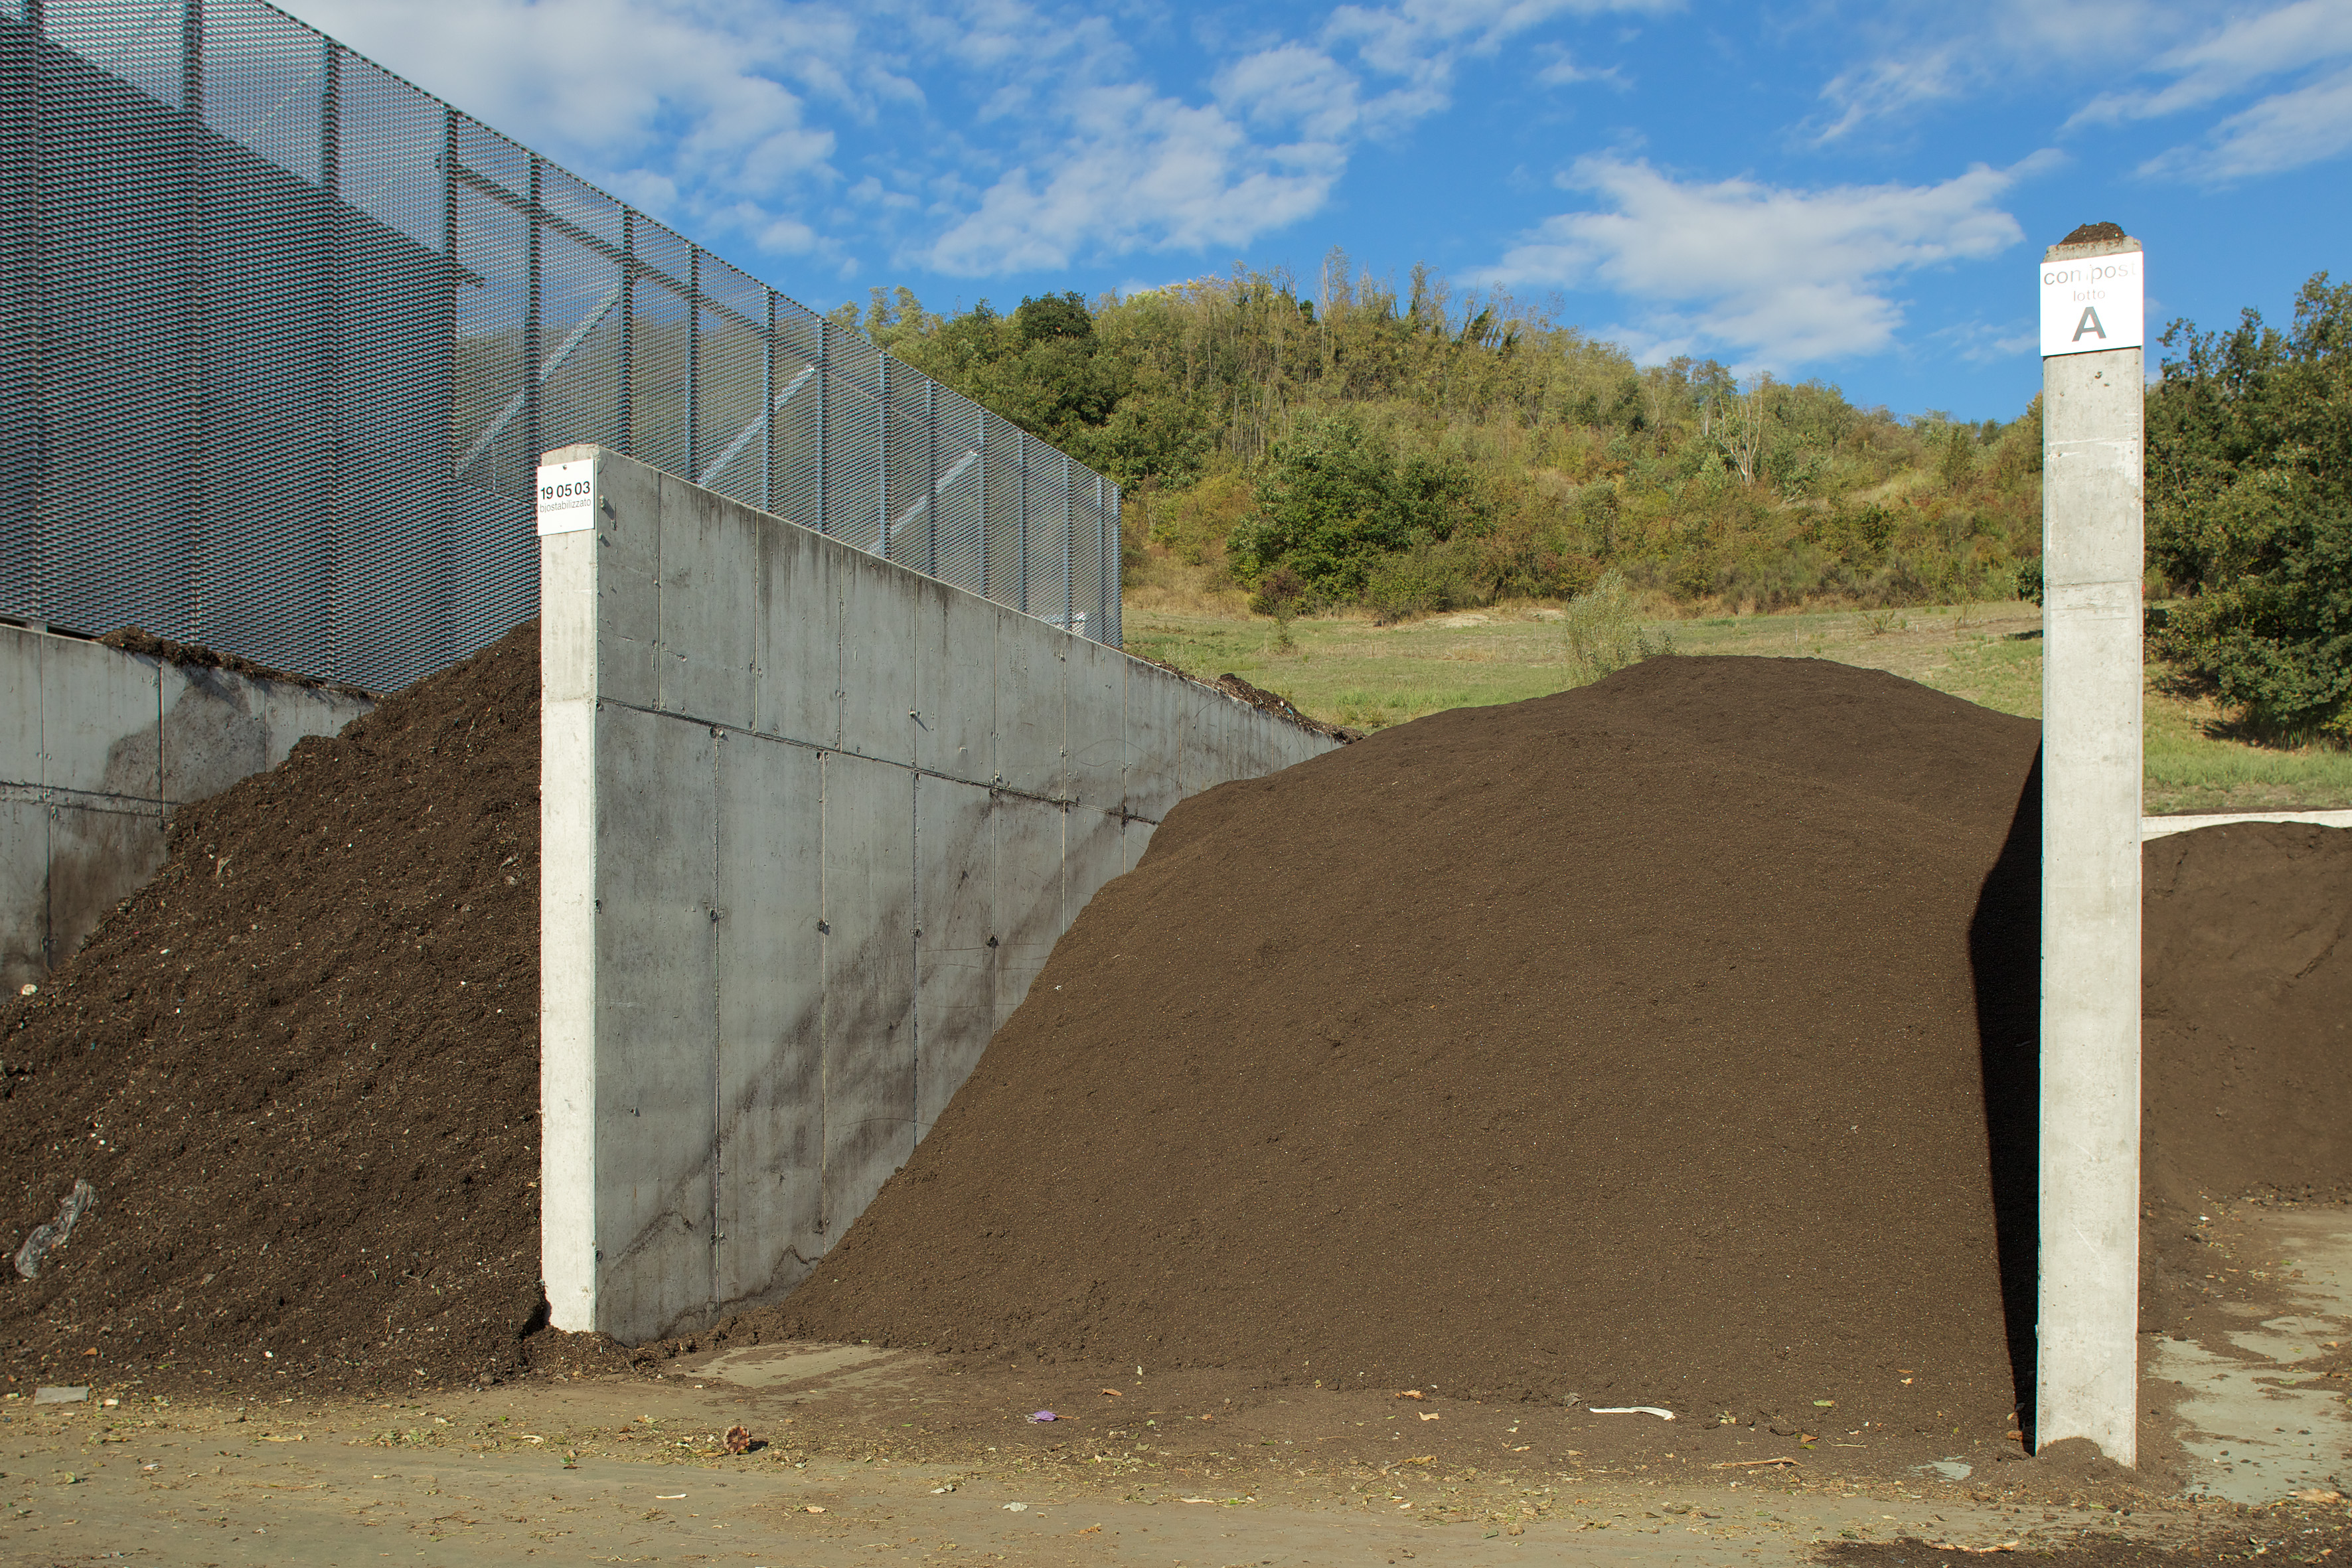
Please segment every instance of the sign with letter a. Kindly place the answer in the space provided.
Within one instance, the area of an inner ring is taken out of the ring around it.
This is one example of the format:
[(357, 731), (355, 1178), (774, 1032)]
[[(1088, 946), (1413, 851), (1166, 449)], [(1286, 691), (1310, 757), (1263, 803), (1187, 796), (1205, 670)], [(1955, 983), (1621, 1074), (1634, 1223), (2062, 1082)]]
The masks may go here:
[(2144, 346), (2144, 255), (2136, 250), (2041, 263), (2040, 319), (2041, 353), (2045, 357)]

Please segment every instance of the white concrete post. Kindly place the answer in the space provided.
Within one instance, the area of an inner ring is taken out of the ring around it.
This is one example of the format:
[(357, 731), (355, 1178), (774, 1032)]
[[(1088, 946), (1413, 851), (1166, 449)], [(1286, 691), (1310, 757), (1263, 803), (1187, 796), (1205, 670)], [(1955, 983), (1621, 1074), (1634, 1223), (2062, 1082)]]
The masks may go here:
[(2136, 1465), (2140, 1073), (2140, 799), (2142, 769), (2143, 389), (2141, 247), (2120, 236), (2051, 247), (2042, 266), (2044, 465), (2044, 649), (2039, 1268), (2036, 1447), (2083, 1436), (2121, 1465)]

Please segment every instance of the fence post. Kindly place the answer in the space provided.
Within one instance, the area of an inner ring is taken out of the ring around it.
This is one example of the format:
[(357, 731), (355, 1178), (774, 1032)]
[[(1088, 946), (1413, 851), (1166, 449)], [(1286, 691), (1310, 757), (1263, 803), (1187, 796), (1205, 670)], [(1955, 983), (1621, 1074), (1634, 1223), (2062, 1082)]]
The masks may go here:
[(619, 353), (619, 383), (616, 416), (618, 450), (634, 457), (634, 304), (635, 276), (634, 265), (635, 209), (622, 205), (623, 258), (621, 265), (622, 294), (620, 303)]
[(1117, 575), (1111, 572), (1107, 543), (1104, 480), (1097, 473), (1094, 478), (1096, 523), (1097, 539), (1097, 611), (1092, 636), (1099, 642), (1107, 640), (1112, 589)]
[(888, 356), (886, 351), (877, 352), (877, 388), (878, 392), (877, 435), (878, 470), (877, 486), (879, 520), (876, 552), (886, 560), (889, 558), (890, 542), (889, 532), (889, 380), (887, 373)]
[(193, 642), (204, 637), (205, 486), (205, 417), (208, 375), (205, 356), (205, 290), (201, 258), (214, 253), (205, 228), (205, 169), (204, 0), (183, 0), (181, 24), (181, 84), (184, 121), (183, 174), (185, 197), (186, 247), (180, 259), (182, 354), (185, 369), (186, 405), (181, 412), (185, 474), (184, 497), (190, 592), (180, 637)]
[(0, 321), (12, 350), (0, 363), (0, 405), (12, 409), (13, 418), (0, 431), (0, 611), (31, 621), (46, 620), (46, 554), (40, 516), (46, 474), (48, 420), (46, 390), (47, 254), (42, 193), (47, 177), (46, 83), (41, 63), (46, 29), (44, 0), (25, 0), (23, 26), (0, 35), (0, 185), (5, 193), (5, 233), (0, 244)]
[(777, 350), (776, 295), (772, 289), (764, 291), (766, 305), (761, 391), (763, 414), (761, 498), (759, 509), (772, 515), (776, 414), (775, 393)]
[(699, 321), (702, 296), (699, 285), (701, 249), (698, 246), (689, 246), (688, 292), (687, 302), (687, 369), (684, 404), (686, 474), (688, 479), (699, 474), (698, 446), (699, 386), (698, 366)]
[(1066, 631), (1072, 630), (1075, 616), (1075, 522), (1072, 491), (1073, 458), (1062, 453), (1062, 510), (1061, 531), (1065, 591), (1062, 625)]
[(816, 326), (816, 365), (815, 390), (818, 395), (816, 423), (816, 495), (815, 529), (821, 535), (829, 534), (829, 498), (830, 474), (827, 453), (827, 435), (829, 416), (830, 340), (834, 329), (831, 322), (819, 317)]
[[(459, 112), (445, 106), (443, 110), (442, 216), (444, 302), (450, 328), (444, 341), (444, 406), (455, 408), (457, 376), (456, 331), (460, 269), (457, 244), (457, 178)], [(433, 649), (436, 667), (453, 661), (455, 651), (451, 625), (454, 611), (453, 568), (455, 558), (453, 486), (457, 483), (453, 450), (442, 460), (442, 504), (437, 510), (436, 555), (432, 566), (431, 594), (435, 607), (434, 629), (419, 639)], [(451, 425), (446, 437), (454, 444), (455, 429)]]
[[(542, 449), (541, 389), (543, 344), (541, 328), (542, 282), (541, 161), (534, 152), (530, 156), (526, 256), (527, 284), (523, 363), (524, 391), (522, 465), (524, 473), (534, 476)], [(490, 455), (493, 483), (496, 487), (497, 460), (494, 449)]]
[(2138, 1306), (2143, 572), (2143, 261), (2138, 242), (2121, 237), (2051, 247), (2042, 263), (2045, 561), (2038, 1310), (2034, 1447), (2085, 1436), (2117, 1464), (2136, 1465)]
[(1017, 608), (1028, 614), (1028, 547), (1029, 538), (1026, 489), (1028, 435), (1015, 428), (1017, 489), (1017, 531), (1016, 541), (1018, 578)]
[(317, 644), (309, 656), (321, 673), (332, 678), (342, 673), (339, 632), (340, 548), (345, 521), (342, 504), (344, 429), (341, 369), (343, 361), (344, 286), (341, 265), (341, 47), (331, 39), (322, 39), (320, 132), (321, 282), (325, 307), (319, 376), (326, 431), (324, 527), (320, 542), (324, 567)]
[(936, 577), (938, 569), (938, 445), (937, 382), (925, 378), (925, 420), (927, 434), (927, 468), (924, 511), (926, 521), (926, 573)]

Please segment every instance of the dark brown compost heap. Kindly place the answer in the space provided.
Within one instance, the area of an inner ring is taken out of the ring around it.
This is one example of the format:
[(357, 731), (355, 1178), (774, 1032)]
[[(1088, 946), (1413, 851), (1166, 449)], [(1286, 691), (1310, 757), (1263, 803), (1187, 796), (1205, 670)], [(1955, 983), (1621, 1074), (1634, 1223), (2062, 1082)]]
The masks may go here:
[[(2001, 1418), (2011, 1405), (1994, 1192), (2029, 1203), (2034, 930), (2033, 727), (1885, 675), (1810, 661), (1667, 658), (1555, 699), (1433, 716), (1271, 779), (1218, 788), (1171, 814), (1141, 868), (1096, 898), (933, 1135), (807, 1288), (731, 1329), (1235, 1369), (1257, 1376), (1764, 1410), (1878, 1419)], [(22, 1381), (316, 1386), (491, 1375), (579, 1350), (522, 1336), (537, 1312), (537, 657), (531, 626), (177, 819), (170, 863), (40, 994), (0, 1012), (0, 1242), (12, 1251), (85, 1178), (99, 1202), (34, 1281), (0, 1274), (0, 1342)], [(2201, 831), (2147, 847), (2147, 1155), (2155, 1193), (2340, 1194), (2352, 1188), (2345, 1019), (2352, 1018), (2352, 833), (2261, 826)]]
[(1220, 786), (1174, 811), (1138, 870), (1098, 893), (928, 1140), (808, 1283), (749, 1330), (1139, 1363), (1227, 1365), (1283, 1378), (1680, 1408), (1801, 1409), (1910, 1373), (1929, 1408), (2006, 1413), (2012, 1399), (1989, 1170), (1977, 967), (1999, 973), (1987, 1015), (2004, 1043), (2032, 1032), (2035, 830), (1993, 885), (2032, 774), (2039, 729), (1890, 676), (1813, 660), (1657, 659), (1556, 698), (1430, 717), (1265, 780)]
[(0, 1336), (10, 1373), (28, 1380), (248, 1384), (280, 1373), (325, 1384), (471, 1376), (509, 1367), (537, 1304), (538, 652), (535, 623), (353, 722), (340, 738), (304, 740), (285, 763), (177, 815), (164, 870), (113, 915), (49, 984), (0, 1016), (0, 1181), (12, 1252), (82, 1178), (97, 1189), (97, 1206), (33, 1279), (0, 1282)]
[(2275, 1194), (2303, 1199), (2352, 1196), (2352, 832), (2299, 824), (2237, 824), (2156, 839), (2144, 847), (2144, 1185), (2155, 1195), (2187, 1205), (2202, 1194)]

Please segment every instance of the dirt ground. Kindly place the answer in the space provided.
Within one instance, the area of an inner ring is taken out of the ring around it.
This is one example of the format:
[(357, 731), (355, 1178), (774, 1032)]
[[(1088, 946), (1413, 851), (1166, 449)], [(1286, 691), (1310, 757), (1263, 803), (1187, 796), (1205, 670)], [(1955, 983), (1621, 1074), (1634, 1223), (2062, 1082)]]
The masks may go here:
[[(2151, 1561), (2175, 1548), (2270, 1542), (2273, 1561), (2318, 1561), (2295, 1546), (2345, 1540), (2341, 1500), (2267, 1512), (2156, 1496), (2103, 1462), (2058, 1454), (2029, 1460), (2016, 1445), (1839, 1431), (1790, 1434), (1577, 1408), (1451, 1401), (1433, 1391), (1254, 1391), (1231, 1380), (1080, 1366), (1002, 1363), (861, 1346), (772, 1345), (679, 1356), (662, 1373), (548, 1376), (405, 1401), (189, 1405), (97, 1389), (88, 1404), (38, 1405), (14, 1393), (0, 1414), (0, 1561), (46, 1566), (122, 1560), (164, 1565), (693, 1562), (762, 1568), (876, 1562), (1225, 1565), (1413, 1563), (1738, 1564), (1812, 1562), (1827, 1545), (1888, 1549), (1853, 1561), (1951, 1563), (1967, 1553), (2067, 1551), (2081, 1563)], [(754, 1447), (729, 1455), (721, 1434), (740, 1423)]]
[[(2352, 1562), (2352, 1235), (2343, 1205), (2214, 1207), (2197, 1236), (2217, 1293), (2146, 1338), (2141, 1471), (2126, 1473), (2073, 1443), (2029, 1458), (2021, 1440), (1961, 1418), (1937, 1431), (1844, 1425), (1833, 1405), (1782, 1432), (1704, 1412), (1596, 1414), (1589, 1401), (1477, 1403), (1433, 1386), (1339, 1391), (1269, 1385), (1244, 1373), (945, 1354), (853, 1344), (672, 1342), (631, 1364), (607, 1343), (552, 1333), (535, 1336), (531, 1371), (505, 1382), (377, 1400), (310, 1393), (299, 1374), (249, 1384), (241, 1402), (155, 1393), (152, 1383), (96, 1384), (85, 1403), (37, 1404), (26, 1378), (0, 1395), (0, 1563), (42, 1567), (125, 1561), (177, 1568), (259, 1564), (712, 1563), (778, 1568), (877, 1562), (1261, 1568), (1268, 1564), (1843, 1564), (1854, 1568), (1954, 1568), (1982, 1553), (2064, 1568), (2181, 1568), (2227, 1561)], [(2254, 1327), (2294, 1332), (2282, 1359), (2267, 1360)], [(723, 1434), (740, 1424), (751, 1447), (730, 1455)]]

